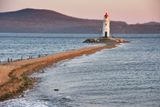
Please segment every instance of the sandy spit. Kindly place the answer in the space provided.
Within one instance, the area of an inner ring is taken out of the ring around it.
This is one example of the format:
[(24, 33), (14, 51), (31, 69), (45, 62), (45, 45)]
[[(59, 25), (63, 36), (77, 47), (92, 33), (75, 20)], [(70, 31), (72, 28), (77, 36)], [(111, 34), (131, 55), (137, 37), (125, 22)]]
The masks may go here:
[[(40, 70), (53, 64), (66, 59), (70, 59), (76, 57), (86, 54), (90, 54), (94, 53), (103, 49), (108, 49), (116, 47), (115, 45), (111, 46), (96, 46), (88, 47), (80, 49), (64, 52), (59, 53), (43, 57), (31, 59), (18, 61), (5, 64), (1, 65), (0, 66), (0, 99), (1, 101), (5, 100), (9, 98), (12, 98), (19, 93), (23, 92), (26, 89), (31, 85), (30, 81), (28, 78), (28, 74), (32, 74), (32, 73)], [(26, 76), (27, 74), (27, 78)]]

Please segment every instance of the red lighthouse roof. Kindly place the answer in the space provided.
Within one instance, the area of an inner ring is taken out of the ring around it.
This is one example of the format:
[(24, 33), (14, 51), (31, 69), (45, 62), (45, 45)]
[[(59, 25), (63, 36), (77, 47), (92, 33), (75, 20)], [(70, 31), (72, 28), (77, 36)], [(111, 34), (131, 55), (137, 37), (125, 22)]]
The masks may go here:
[(106, 12), (104, 16), (106, 18), (109, 16), (107, 12)]

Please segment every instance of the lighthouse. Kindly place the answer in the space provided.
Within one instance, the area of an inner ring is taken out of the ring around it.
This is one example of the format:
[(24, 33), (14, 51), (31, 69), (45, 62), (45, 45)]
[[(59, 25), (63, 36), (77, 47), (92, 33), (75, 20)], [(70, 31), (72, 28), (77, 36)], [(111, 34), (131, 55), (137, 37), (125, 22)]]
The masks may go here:
[(110, 18), (107, 12), (106, 12), (104, 16), (103, 25), (103, 37), (109, 38), (110, 36)]
[(110, 18), (107, 12), (106, 12), (104, 16), (103, 25), (103, 27), (102, 32), (103, 30), (102, 35), (103, 37), (94, 38), (90, 38), (85, 40), (84, 43), (103, 43), (111, 45), (109, 44), (113, 42), (118, 44), (121, 43), (128, 43), (128, 41), (124, 39), (120, 38), (114, 38), (116, 37), (113, 38), (110, 34)]

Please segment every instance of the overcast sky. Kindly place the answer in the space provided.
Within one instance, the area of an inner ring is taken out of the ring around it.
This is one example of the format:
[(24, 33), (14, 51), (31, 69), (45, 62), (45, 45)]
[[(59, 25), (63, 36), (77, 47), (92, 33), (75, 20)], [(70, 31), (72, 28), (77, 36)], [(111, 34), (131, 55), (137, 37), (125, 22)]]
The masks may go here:
[(106, 10), (109, 12), (111, 19), (112, 20), (121, 21), (125, 21), (128, 23), (142, 23), (152, 21), (156, 21), (160, 22), (160, 0), (0, 0), (0, 12), (11, 11), (13, 11), (25, 8), (36, 8), (53, 10), (72, 16), (83, 18), (94, 19), (102, 19), (103, 16)]

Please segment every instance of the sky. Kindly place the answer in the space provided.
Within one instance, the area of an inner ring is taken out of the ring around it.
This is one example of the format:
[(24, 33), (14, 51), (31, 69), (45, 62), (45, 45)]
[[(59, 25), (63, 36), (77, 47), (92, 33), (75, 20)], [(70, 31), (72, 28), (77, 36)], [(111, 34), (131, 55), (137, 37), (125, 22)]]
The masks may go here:
[(81, 18), (94, 19), (102, 19), (105, 12), (106, 11), (109, 13), (111, 20), (118, 21), (124, 21), (130, 24), (140, 23), (144, 23), (152, 21), (155, 21), (160, 22), (160, 0), (0, 0), (0, 12), (13, 11), (14, 11), (26, 8), (46, 9), (52, 10), (68, 15)]

